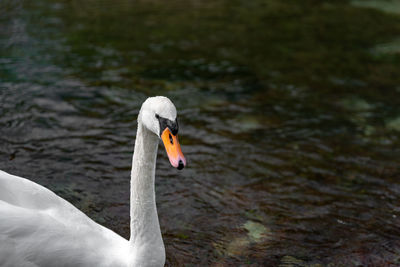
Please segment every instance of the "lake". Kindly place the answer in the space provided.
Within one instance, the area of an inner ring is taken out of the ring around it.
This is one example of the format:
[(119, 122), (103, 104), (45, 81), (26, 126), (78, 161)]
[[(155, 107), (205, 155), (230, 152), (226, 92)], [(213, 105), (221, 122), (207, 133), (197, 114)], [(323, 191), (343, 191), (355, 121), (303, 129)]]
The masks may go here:
[(176, 104), (180, 126), (180, 142), (188, 163), (188, 167), (180, 172), (171, 167), (163, 147), (159, 147), (156, 175), (156, 197), (160, 223), (167, 254), (166, 266), (399, 266), (400, 261), (400, 6), (393, 1), (234, 0), (170, 1), (150, 0), (24, 1), (0, 0), (0, 169), (29, 179), (47, 187), (69, 201), (99, 223), (129, 239), (129, 181), (138, 110), (148, 96), (165, 95)]

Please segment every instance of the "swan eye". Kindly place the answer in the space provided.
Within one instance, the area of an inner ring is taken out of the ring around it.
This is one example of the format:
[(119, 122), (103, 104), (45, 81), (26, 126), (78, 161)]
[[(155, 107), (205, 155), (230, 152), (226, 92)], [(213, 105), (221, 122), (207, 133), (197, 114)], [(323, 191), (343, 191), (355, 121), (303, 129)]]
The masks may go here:
[[(160, 130), (160, 136), (161, 136), (163, 131), (168, 127), (174, 137), (178, 132), (178, 124), (177, 120), (173, 121), (170, 120), (162, 117), (157, 114), (155, 114), (155, 115), (159, 122)], [(167, 138), (169, 137), (167, 136), (166, 136)]]
[(171, 134), (169, 134), (169, 139), (172, 146), (173, 144), (173, 139)]

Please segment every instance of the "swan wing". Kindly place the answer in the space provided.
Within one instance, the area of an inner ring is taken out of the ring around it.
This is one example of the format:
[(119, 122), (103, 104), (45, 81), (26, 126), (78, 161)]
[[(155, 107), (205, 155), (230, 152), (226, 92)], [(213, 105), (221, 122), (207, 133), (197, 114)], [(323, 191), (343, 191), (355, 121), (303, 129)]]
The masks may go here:
[(115, 262), (114, 259), (120, 259), (127, 246), (127, 241), (115, 233), (96, 223), (68, 202), (47, 189), (29, 180), (0, 171), (0, 266), (25, 266), (29, 267), (64, 266), (123, 266), (122, 262)]
[[(0, 266), (7, 267), (21, 266), (22, 267), (41, 267), (36, 264), (32, 262), (30, 262), (20, 257), (20, 256), (17, 250), (17, 244), (10, 238), (4, 235), (0, 235)], [(2, 256), (7, 254), (7, 257)]]

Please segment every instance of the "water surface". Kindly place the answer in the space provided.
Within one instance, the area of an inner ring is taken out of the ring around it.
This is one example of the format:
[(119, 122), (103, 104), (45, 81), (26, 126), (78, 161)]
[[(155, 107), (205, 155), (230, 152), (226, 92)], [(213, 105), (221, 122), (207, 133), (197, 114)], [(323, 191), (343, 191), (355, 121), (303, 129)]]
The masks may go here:
[(189, 165), (182, 172), (171, 168), (163, 148), (159, 149), (156, 184), (158, 212), (167, 254), (167, 266), (291, 266), (297, 264), (301, 266), (400, 266), (400, 164), (400, 55), (400, 14), (374, 8), (375, 4), (361, 5), (356, 1), (226, 1), (132, 1), (124, 0), (52, 1), (48, 0), (22, 1), (2, 0), (0, 8), (0, 169), (32, 180), (47, 187), (72, 203), (95, 220), (125, 237), (129, 238), (129, 178), (138, 110), (147, 96), (164, 95), (172, 99), (178, 109), (181, 144)]

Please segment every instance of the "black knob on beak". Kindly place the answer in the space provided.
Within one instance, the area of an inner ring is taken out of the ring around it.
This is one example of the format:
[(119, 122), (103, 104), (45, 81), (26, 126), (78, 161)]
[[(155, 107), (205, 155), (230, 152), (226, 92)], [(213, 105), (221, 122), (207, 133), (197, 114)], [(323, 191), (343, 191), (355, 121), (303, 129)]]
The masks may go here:
[(184, 164), (183, 164), (182, 160), (179, 160), (179, 164), (177, 168), (179, 170), (183, 169), (184, 168)]

